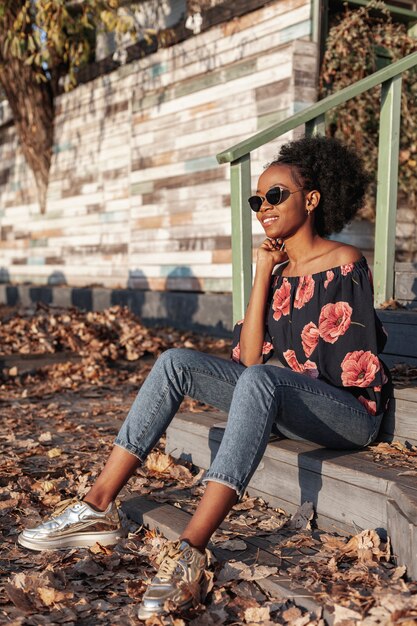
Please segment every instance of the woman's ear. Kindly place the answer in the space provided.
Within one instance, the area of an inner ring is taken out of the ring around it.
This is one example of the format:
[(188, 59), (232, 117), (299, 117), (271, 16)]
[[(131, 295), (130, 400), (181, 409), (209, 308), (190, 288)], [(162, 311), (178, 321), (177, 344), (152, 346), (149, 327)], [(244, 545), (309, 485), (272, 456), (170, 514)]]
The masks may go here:
[(317, 190), (312, 190), (307, 194), (306, 199), (306, 209), (308, 213), (315, 210), (317, 207), (320, 201), (320, 192)]

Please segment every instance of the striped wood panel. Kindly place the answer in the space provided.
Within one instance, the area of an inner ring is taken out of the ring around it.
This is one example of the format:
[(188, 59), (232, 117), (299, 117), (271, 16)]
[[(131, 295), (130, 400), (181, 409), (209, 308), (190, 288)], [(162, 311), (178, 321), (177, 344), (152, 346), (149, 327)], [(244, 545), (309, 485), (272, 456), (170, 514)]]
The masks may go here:
[[(132, 275), (147, 288), (164, 289), (173, 276), (187, 289), (231, 290), (230, 211), (229, 169), (217, 165), (215, 153), (316, 100), (316, 45), (310, 41), (310, 0), (278, 0), (263, 7), (123, 67), (113, 73), (98, 78), (57, 99), (54, 150), (46, 214), (41, 216), (36, 203), (34, 180), (17, 148), (13, 127), (0, 127), (0, 233), (3, 243), (0, 262), (14, 281), (46, 282), (54, 272), (62, 272), (68, 284), (77, 286), (94, 282), (109, 287), (126, 287)], [(253, 153), (253, 183), (266, 161), (273, 157), (280, 142)], [(259, 225), (254, 222), (254, 233), (259, 237)]]

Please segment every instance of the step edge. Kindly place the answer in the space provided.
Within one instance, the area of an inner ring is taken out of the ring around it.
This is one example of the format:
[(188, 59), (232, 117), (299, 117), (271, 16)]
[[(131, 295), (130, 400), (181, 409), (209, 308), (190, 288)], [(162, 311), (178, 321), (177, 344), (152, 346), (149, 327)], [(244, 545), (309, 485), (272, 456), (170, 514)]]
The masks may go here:
[[(322, 471), (318, 472), (309, 466), (299, 464), (291, 461), (296, 457), (296, 452), (275, 447), (276, 451), (278, 448), (282, 453), (282, 455), (266, 455), (273, 460), (304, 469), (323, 475)], [(355, 472), (355, 475), (360, 475), (371, 476), (379, 482), (382, 482), (385, 488), (386, 493), (388, 489), (388, 482), (392, 479), (381, 476), (375, 469), (375, 474), (369, 472), (365, 472), (359, 469), (344, 467), (348, 472)], [(183, 428), (178, 428), (179, 423), (175, 417), (169, 428), (171, 431), (176, 430), (190, 434), (190, 431)], [(341, 466), (336, 463), (336, 460), (326, 459), (320, 462), (322, 468), (326, 467), (330, 471), (333, 465)], [(342, 482), (350, 484), (352, 483), (348, 480), (338, 479)], [(369, 463), (370, 467), (372, 462), (365, 459), (361, 459), (365, 463)], [(374, 491), (380, 494), (380, 490), (376, 489), (369, 489), (370, 491)], [(327, 471), (324, 475), (334, 478)], [(267, 449), (271, 447), (272, 442), (268, 444)], [(209, 434), (206, 430), (208, 440), (210, 439)], [(201, 433), (195, 433), (196, 435), (201, 436)], [(216, 438), (214, 441), (219, 442)]]

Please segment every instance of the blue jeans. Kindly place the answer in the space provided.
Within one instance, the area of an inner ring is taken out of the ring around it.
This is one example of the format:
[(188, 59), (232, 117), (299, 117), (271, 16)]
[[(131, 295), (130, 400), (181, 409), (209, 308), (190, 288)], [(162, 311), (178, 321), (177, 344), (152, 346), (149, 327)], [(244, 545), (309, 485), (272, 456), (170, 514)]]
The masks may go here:
[(333, 449), (351, 449), (364, 447), (376, 438), (383, 415), (371, 416), (354, 396), (345, 390), (288, 369), (266, 364), (246, 368), (238, 363), (189, 349), (169, 349), (159, 357), (141, 388), (114, 442), (143, 461), (166, 430), (177, 411), (185, 395), (228, 412), (228, 421), (219, 450), (204, 478), (204, 482), (215, 481), (233, 487), (241, 498), (264, 453), (273, 427), (286, 437), (316, 443)]

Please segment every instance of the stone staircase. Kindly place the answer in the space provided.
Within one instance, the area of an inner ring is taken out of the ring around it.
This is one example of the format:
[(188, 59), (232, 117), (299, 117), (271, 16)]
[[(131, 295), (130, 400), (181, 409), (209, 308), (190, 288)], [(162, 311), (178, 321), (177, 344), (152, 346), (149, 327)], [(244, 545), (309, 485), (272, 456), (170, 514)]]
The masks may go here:
[[(280, 507), (292, 513), (306, 500), (314, 503), (319, 528), (335, 531), (352, 532), (367, 528), (377, 529), (382, 535), (389, 534), (397, 564), (406, 565), (409, 577), (417, 580), (417, 456), (415, 469), (404, 471), (404, 467), (377, 462), (371, 449), (356, 451), (341, 451), (329, 450), (313, 444), (293, 441), (272, 436), (264, 456), (249, 485), (248, 493), (261, 497), (273, 506)], [(223, 435), (227, 415), (220, 412), (178, 413), (167, 432), (166, 452), (177, 458), (185, 459), (204, 469), (208, 468), (218, 449)], [(417, 382), (395, 389), (390, 411), (383, 421), (380, 439), (388, 442), (397, 441), (417, 445)], [(417, 350), (414, 345), (417, 341), (417, 318), (415, 313), (401, 316), (394, 310), (382, 314), (384, 324), (396, 327), (402, 324), (402, 328), (389, 329), (392, 338), (387, 346), (387, 360), (391, 366), (398, 362), (408, 362), (414, 365), (417, 359), (400, 353), (417, 354)]]

